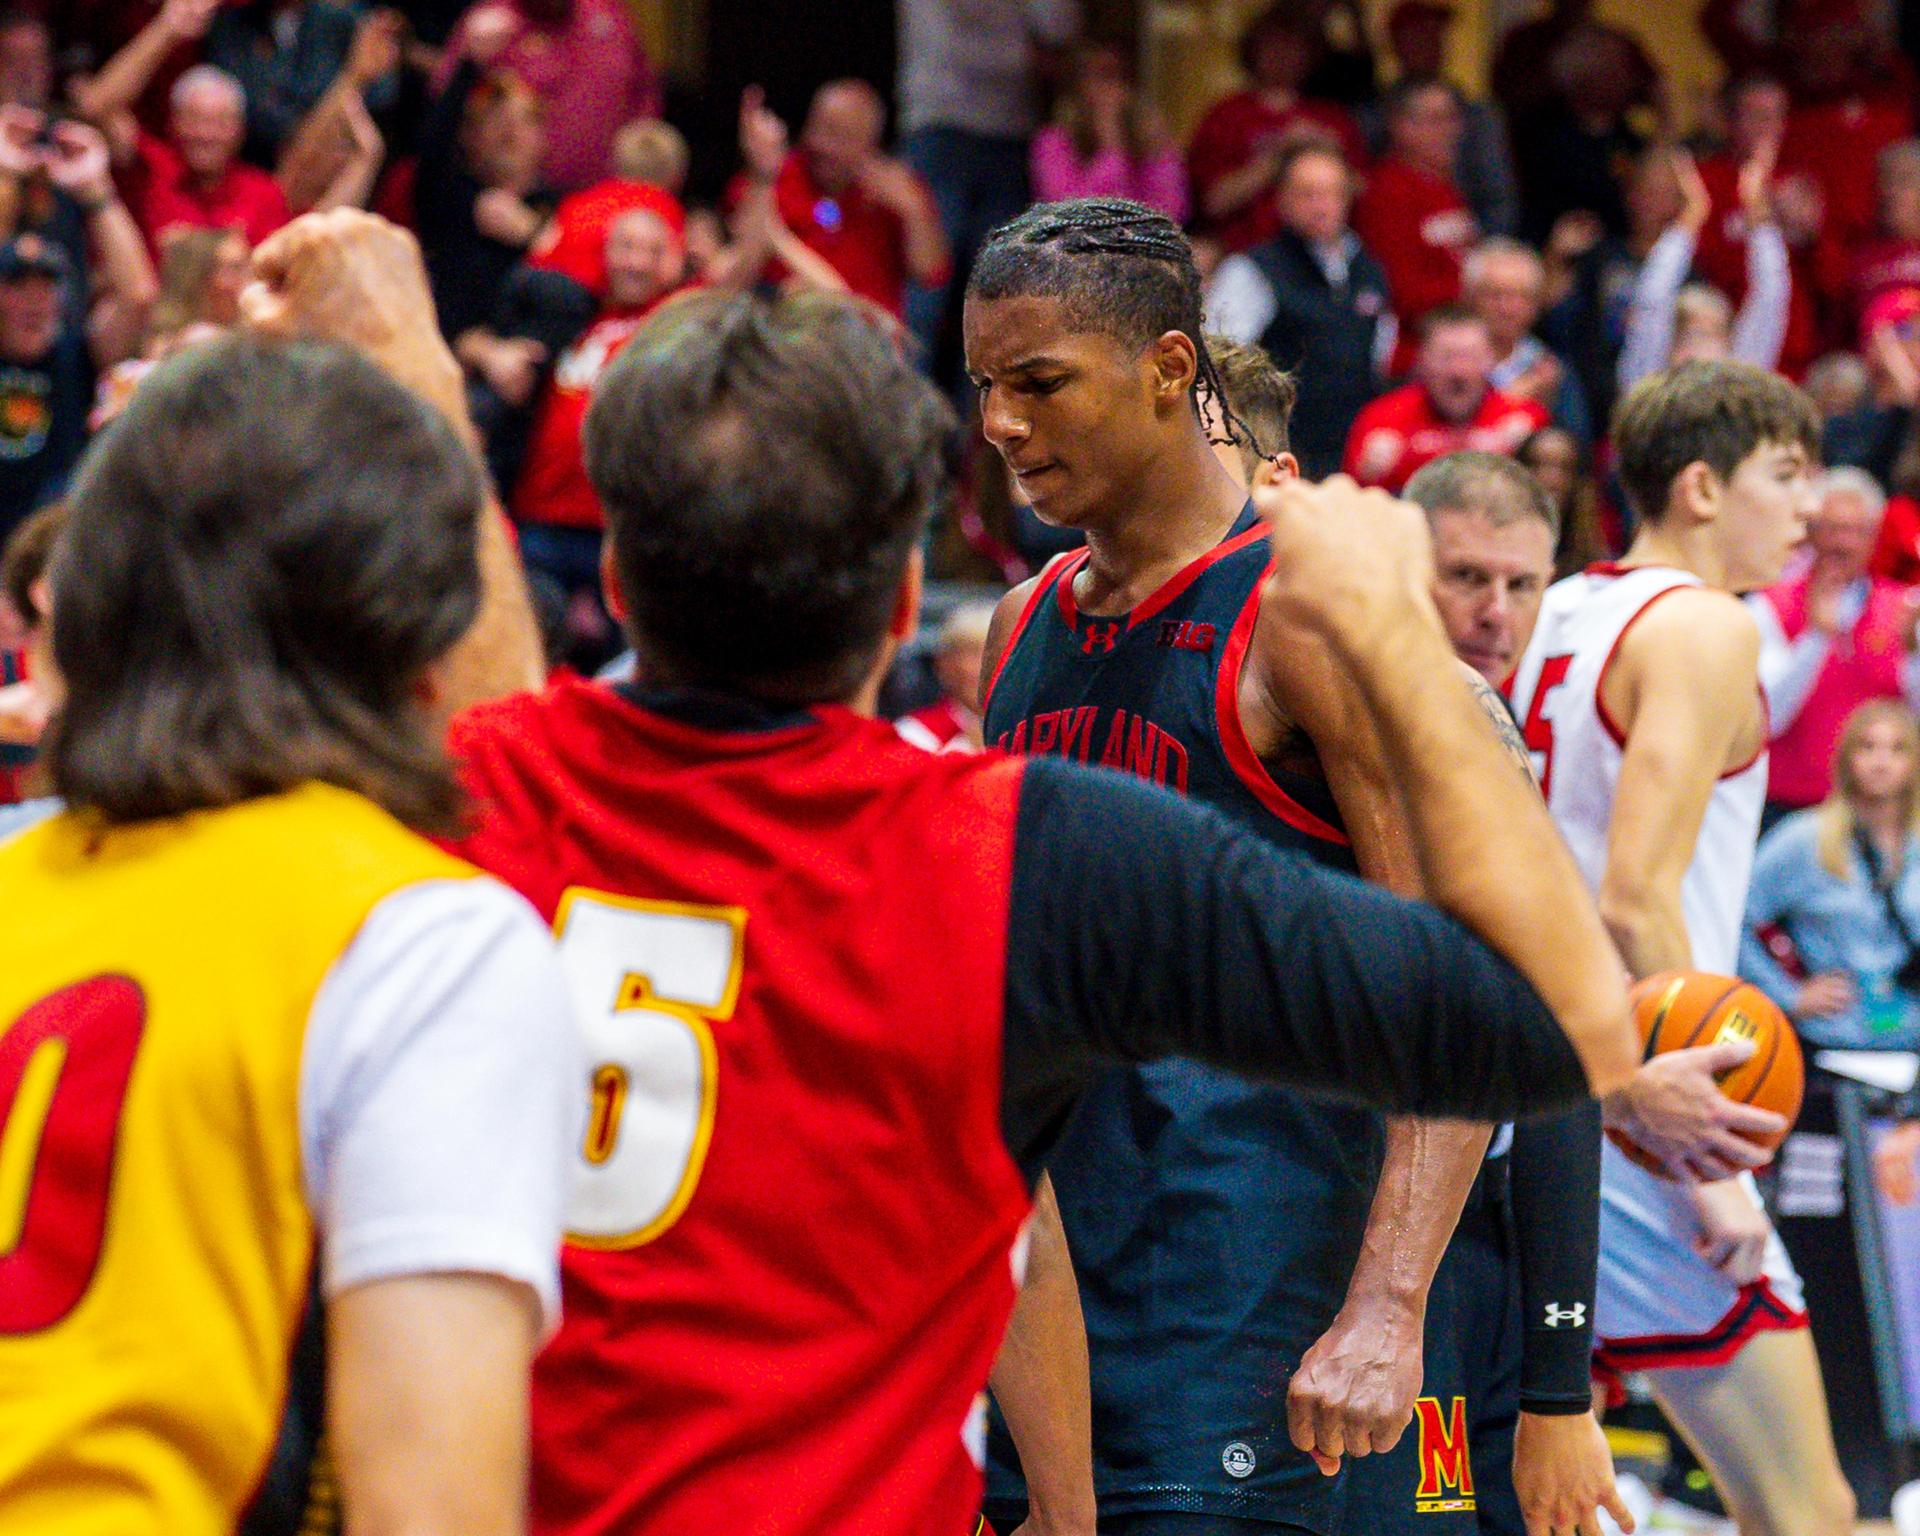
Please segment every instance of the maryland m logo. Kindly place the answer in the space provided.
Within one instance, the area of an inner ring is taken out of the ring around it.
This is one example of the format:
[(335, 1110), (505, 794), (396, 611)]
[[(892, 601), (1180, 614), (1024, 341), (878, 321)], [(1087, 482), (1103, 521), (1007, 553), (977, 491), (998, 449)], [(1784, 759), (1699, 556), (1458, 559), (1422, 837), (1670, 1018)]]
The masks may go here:
[(1419, 1458), (1420, 1480), (1416, 1493), (1416, 1510), (1420, 1513), (1471, 1511), (1476, 1509), (1466, 1422), (1466, 1398), (1453, 1396), (1449, 1417), (1443, 1422), (1440, 1401), (1435, 1397), (1421, 1397), (1414, 1406), (1419, 1433)]

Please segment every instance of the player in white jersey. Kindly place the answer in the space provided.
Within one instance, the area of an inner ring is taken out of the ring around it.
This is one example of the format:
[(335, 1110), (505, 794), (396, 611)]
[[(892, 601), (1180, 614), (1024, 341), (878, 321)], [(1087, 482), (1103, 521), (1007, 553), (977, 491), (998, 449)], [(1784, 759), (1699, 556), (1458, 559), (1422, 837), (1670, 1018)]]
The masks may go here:
[[(1758, 633), (1734, 594), (1775, 581), (1811, 515), (1819, 420), (1809, 400), (1786, 381), (1740, 364), (1695, 363), (1647, 379), (1622, 404), (1614, 429), (1620, 476), (1641, 528), (1622, 563), (1596, 567), (1553, 587), (1515, 677), (1511, 696), (1552, 810), (1635, 977), (1670, 969), (1732, 971), (1764, 791), (1767, 722), (1757, 683)], [(1744, 1536), (1847, 1536), (1854, 1503), (1838, 1464), (1798, 1280), (1743, 1168), (1764, 1156), (1741, 1134), (1779, 1128), (1777, 1116), (1698, 1094), (1671, 1058), (1658, 1058), (1606, 1104), (1607, 1120), (1664, 1163), (1674, 1179), (1651, 1176), (1609, 1146), (1604, 1160), (1597, 1328), (1601, 1366), (1649, 1371), (1659, 1400), (1705, 1464)], [(1719, 1068), (1733, 1065), (1747, 1049), (1728, 1045)]]

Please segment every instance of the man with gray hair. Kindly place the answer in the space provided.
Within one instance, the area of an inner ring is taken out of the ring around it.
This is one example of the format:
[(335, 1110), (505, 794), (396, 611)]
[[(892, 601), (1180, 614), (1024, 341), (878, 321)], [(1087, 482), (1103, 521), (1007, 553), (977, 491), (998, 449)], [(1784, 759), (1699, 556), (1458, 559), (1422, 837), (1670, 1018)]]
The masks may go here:
[[(182, 74), (171, 89), (168, 139), (162, 140), (141, 129), (135, 142), (132, 162), (123, 168), (129, 203), (155, 252), (175, 229), (209, 228), (238, 230), (255, 246), (290, 219), (286, 198), (272, 175), (238, 160), (246, 129), (246, 94), (236, 79), (211, 65), (198, 65)], [(102, 128), (133, 106), (174, 49), (204, 36), (218, 0), (168, 0), (156, 17), (73, 95), (81, 114)]]
[(1888, 502), (1884, 490), (1868, 472), (1844, 466), (1826, 471), (1819, 481), (1820, 507), (1808, 530), (1809, 559), (1780, 582), (1747, 600), (1761, 631), (1760, 677), (1770, 711), (1771, 729), (1768, 813), (1770, 820), (1824, 800), (1831, 784), (1831, 764), (1843, 723), (1855, 707), (1873, 698), (1920, 698), (1920, 666), (1913, 658), (1916, 608), (1902, 585), (1868, 571)]
[(1549, 410), (1555, 422), (1584, 442), (1592, 437), (1591, 413), (1576, 375), (1533, 331), (1545, 307), (1547, 277), (1542, 259), (1529, 245), (1509, 237), (1497, 236), (1483, 240), (1468, 253), (1462, 269), (1462, 301), (1486, 322), (1498, 358), (1490, 377), (1493, 387), (1516, 397), (1531, 399)]

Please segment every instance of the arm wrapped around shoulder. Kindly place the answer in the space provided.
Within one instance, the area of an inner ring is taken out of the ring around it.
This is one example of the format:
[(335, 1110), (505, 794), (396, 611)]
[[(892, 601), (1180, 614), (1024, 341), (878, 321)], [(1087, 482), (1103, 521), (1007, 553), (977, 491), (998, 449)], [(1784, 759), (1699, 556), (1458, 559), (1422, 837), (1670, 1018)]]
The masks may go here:
[(1038, 1124), (1042, 1102), (1100, 1057), (1140, 1060), (1179, 1053), (1252, 1076), (1402, 1112), (1492, 1120), (1558, 1110), (1588, 1097), (1588, 1078), (1567, 1035), (1521, 973), (1453, 918), (1271, 845), (1208, 809), (1114, 774), (1036, 760), (1025, 766), (1010, 912), (1006, 1075), (1010, 1120)]

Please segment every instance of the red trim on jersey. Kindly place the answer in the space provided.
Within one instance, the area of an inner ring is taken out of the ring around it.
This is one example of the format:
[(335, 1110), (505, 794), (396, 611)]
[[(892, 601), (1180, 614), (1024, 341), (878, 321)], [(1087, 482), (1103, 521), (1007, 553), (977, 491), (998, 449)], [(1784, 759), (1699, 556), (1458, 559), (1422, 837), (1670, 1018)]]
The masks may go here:
[(1608, 578), (1616, 578), (1632, 574), (1638, 571), (1667, 569), (1679, 571), (1683, 568), (1659, 562), (1631, 565), (1616, 561), (1594, 562), (1585, 568), (1580, 574)]
[(1791, 1307), (1775, 1293), (1764, 1275), (1741, 1289), (1732, 1308), (1710, 1329), (1698, 1335), (1655, 1335), (1595, 1341), (1594, 1375), (1610, 1385), (1625, 1373), (1655, 1369), (1704, 1367), (1722, 1364), (1732, 1359), (1753, 1338), (1763, 1332), (1796, 1330), (1810, 1326), (1807, 1311)]
[(1276, 784), (1250, 744), (1241, 721), (1238, 706), (1239, 682), (1260, 609), (1264, 576), (1252, 591), (1235, 622), (1224, 648), (1216, 684), (1216, 717), (1223, 750), (1233, 772), (1263, 806), (1287, 824), (1308, 835), (1339, 846), (1347, 846), (1350, 840), (1344, 833), (1294, 801)]
[(980, 708), (983, 715), (1000, 676), (1036, 610), (1046, 595), (1051, 577), (1059, 567), (1071, 559), (1076, 552), (1068, 551), (1055, 556), (1044, 566), (1037, 579), (1034, 588), (1016, 621), (1014, 628), (992, 670), (980, 699)]
[(1153, 617), (1172, 603), (1215, 563), (1268, 536), (1268, 531), (1263, 524), (1250, 529), (1220, 544), (1178, 573), (1135, 609), (1128, 621), (1129, 630)]
[[(1602, 725), (1617, 746), (1624, 750), (1627, 744), (1624, 732), (1610, 714), (1604, 702), (1604, 681), (1628, 632), (1653, 605), (1675, 592), (1692, 589), (1687, 585), (1678, 585), (1661, 590), (1649, 597), (1628, 619), (1618, 633), (1603, 663), (1595, 682), (1595, 708)], [(1595, 567), (1594, 574), (1625, 574)]]
[[(1605, 678), (1629, 630), (1659, 600), (1675, 592), (1693, 589), (1689, 584), (1665, 588), (1651, 597), (1636, 610), (1619, 632), (1603, 663), (1595, 685), (1595, 707), (1601, 723), (1616, 745), (1624, 750), (1627, 744), (1625, 734), (1606, 707), (1603, 692)], [(1764, 690), (1756, 685), (1762, 714), (1762, 729), (1756, 750), (1743, 762), (1720, 773), (1717, 780), (1722, 781), (1734, 778), (1752, 768), (1766, 752), (1770, 744), (1770, 714)], [(1648, 566), (1624, 567), (1603, 563), (1588, 568), (1588, 574), (1612, 577), (1638, 570), (1665, 568)]]
[(1769, 749), (1771, 737), (1771, 723), (1770, 708), (1763, 688), (1756, 684), (1762, 719), (1762, 729), (1758, 746), (1752, 755), (1738, 766), (1728, 769), (1719, 776), (1723, 780), (1734, 778), (1752, 768)]
[[(1267, 536), (1267, 529), (1262, 524), (1224, 541), (1189, 563), (1147, 597), (1128, 614), (1126, 626), (1129, 631), (1163, 611), (1217, 562)], [(1074, 553), (1077, 562), (1061, 573), (1058, 586), (1060, 610), (1069, 627), (1077, 629), (1078, 611), (1072, 592), (1072, 582), (1089, 551), (1083, 549)], [(1120, 615), (1095, 615), (1099, 619), (1116, 618)]]
[(1057, 558), (1062, 562), (1062, 569), (1055, 582), (1055, 594), (1061, 615), (1070, 630), (1077, 629), (1078, 612), (1072, 589), (1072, 581), (1079, 568), (1089, 558), (1089, 551), (1084, 547)]

